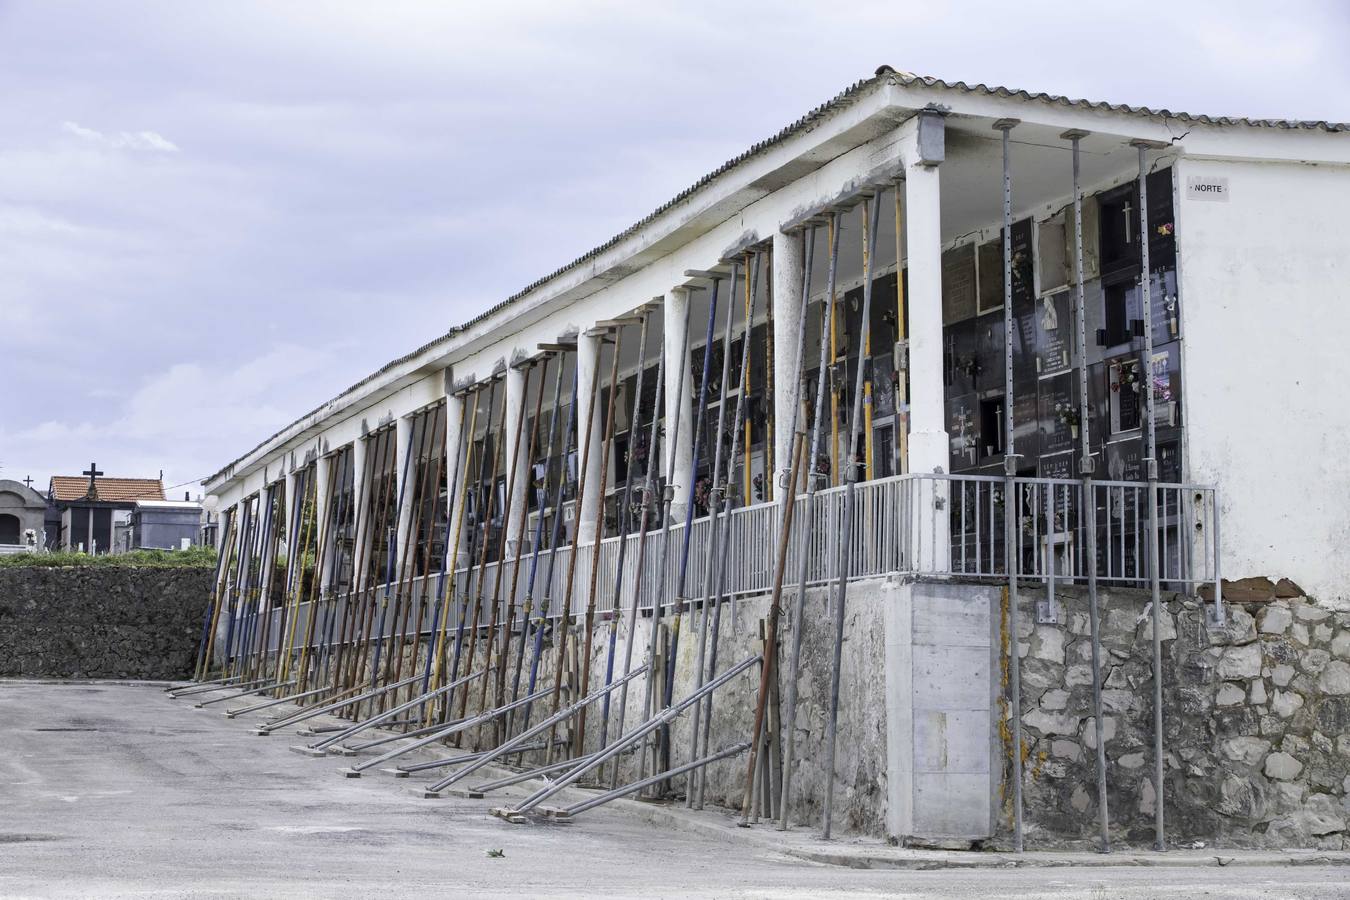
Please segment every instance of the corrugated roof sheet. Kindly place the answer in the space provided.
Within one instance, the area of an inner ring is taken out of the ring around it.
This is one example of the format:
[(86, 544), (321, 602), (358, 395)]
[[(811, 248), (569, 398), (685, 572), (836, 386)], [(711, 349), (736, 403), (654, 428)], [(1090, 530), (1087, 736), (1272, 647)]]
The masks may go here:
[(1071, 98), (1040, 92), (1032, 92), (1000, 86), (989, 86), (982, 83), (971, 85), (961, 81), (949, 82), (938, 78), (897, 71), (883, 65), (878, 71), (878, 76), (891, 75), (903, 86), (918, 85), (965, 93), (1011, 98), (1073, 108), (1176, 120), (1182, 122), (1218, 126), (1240, 126), (1266, 128), (1316, 130), (1331, 132), (1350, 132), (1350, 124), (1319, 120), (1260, 119), (1194, 114), (1147, 107)]
[[(141, 500), (165, 500), (162, 480), (156, 479), (98, 477), (95, 482), (98, 500), (102, 502), (119, 502)], [(89, 487), (89, 476), (74, 476), (52, 475), (51, 480), (51, 497), (58, 501), (75, 501), (86, 498)]]
[[(1046, 93), (979, 84), (972, 85), (904, 72), (882, 65), (871, 78), (859, 80), (768, 138), (760, 141), (707, 174), (632, 225), (586, 253), (537, 280), (459, 326), (453, 327), (443, 335), (390, 362), (336, 395), (337, 399), (356, 390), (402, 364), (451, 339), (458, 334), (497, 314), (547, 283), (592, 260), (640, 231), (661, 215), (693, 195), (717, 178), (794, 135), (808, 130), (818, 121), (855, 101), (865, 90), (884, 81), (904, 86), (917, 85), (962, 93), (1011, 98), (1053, 105), (1209, 125), (1314, 130), (1329, 132), (1350, 132), (1350, 124), (1334, 122), (1238, 118), (1180, 113), (1130, 105), (1070, 98)], [(232, 467), (278, 438), (300, 421), (321, 412), (326, 403), (311, 410), (269, 437), (205, 480), (209, 482), (218, 478)]]

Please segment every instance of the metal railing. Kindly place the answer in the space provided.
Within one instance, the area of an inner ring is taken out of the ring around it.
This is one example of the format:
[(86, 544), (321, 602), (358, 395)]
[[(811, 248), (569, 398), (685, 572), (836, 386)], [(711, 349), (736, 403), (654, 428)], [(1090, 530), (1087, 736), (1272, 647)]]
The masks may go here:
[[(997, 476), (912, 473), (858, 484), (850, 524), (853, 534), (847, 577), (852, 580), (895, 574), (985, 580), (1006, 579), (1008, 571), (1004, 532), (1006, 481)], [(1093, 564), (1100, 585), (1142, 587), (1149, 585), (1147, 482), (1091, 481), (1091, 502), (1096, 503), (1097, 559), (1088, 560), (1084, 506), (1084, 484), (1081, 480), (1021, 477), (1014, 479), (1015, 556), (1021, 581), (1084, 583)], [(534, 593), (535, 616), (547, 597), (549, 618), (586, 611), (592, 564), (599, 565), (595, 608), (602, 614), (629, 607), (637, 590), (640, 610), (650, 611), (658, 600), (667, 610), (677, 602), (678, 568), (684, 523), (649, 533), (641, 572), (635, 572), (639, 535), (629, 535), (622, 589), (615, 598), (614, 584), (620, 537), (603, 538), (597, 558), (592, 543), (579, 546), (571, 597), (563, 597), (571, 547), (558, 548), (549, 585), (550, 550), (541, 550)], [(1169, 483), (1159, 485), (1158, 526), (1162, 584), (1169, 589), (1192, 593), (1211, 585), (1217, 602), (1220, 595), (1219, 495), (1214, 486)], [(772, 554), (781, 520), (776, 503), (762, 503), (733, 510), (722, 520), (721, 540), (730, 542), (723, 593), (730, 596), (766, 593), (772, 588)], [(798, 525), (788, 558), (789, 584), (794, 585), (802, 553), (806, 553), (808, 585), (820, 585), (838, 578), (838, 542), (844, 527), (844, 487), (819, 490), (809, 505), (799, 498), (798, 515), (813, 517), (810, 546), (804, 546), (807, 529)], [(456, 569), (445, 590), (452, 628), (467, 599), (470, 616), (479, 597), (485, 606), (479, 622), (489, 623), (499, 563)], [(707, 567), (712, 562), (711, 517), (694, 521), (687, 581), (691, 601), (702, 598)], [(422, 611), (422, 620), (408, 630), (428, 631), (436, 598), (438, 575), (410, 579), (401, 589)], [(515, 559), (502, 562), (498, 622), (505, 621)], [(517, 625), (527, 589), (530, 554), (520, 557), (516, 589)], [(367, 594), (321, 601), (320, 628), (327, 615), (343, 616), (345, 604)], [(310, 604), (302, 603), (297, 620), (303, 633)], [(393, 601), (383, 634), (394, 634)], [(366, 589), (380, 603), (386, 589), (381, 585)], [(670, 552), (662, 554), (661, 541), (670, 540)]]

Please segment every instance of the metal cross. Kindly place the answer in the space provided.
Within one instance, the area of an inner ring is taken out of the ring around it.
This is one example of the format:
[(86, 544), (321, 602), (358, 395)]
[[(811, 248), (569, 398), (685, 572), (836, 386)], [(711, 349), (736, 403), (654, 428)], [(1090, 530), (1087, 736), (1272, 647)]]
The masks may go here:
[(105, 473), (97, 469), (95, 463), (91, 462), (90, 468), (80, 474), (89, 476), (90, 480), (88, 494), (95, 497), (97, 493), (96, 486), (96, 478), (105, 474)]
[(1133, 208), (1127, 198), (1122, 212), (1125, 224), (1125, 242), (1127, 245), (1132, 242), (1132, 236), (1131, 232), (1132, 222), (1132, 216)]
[(32, 476), (27, 476), (23, 481), (25, 485), (31, 489), (31, 486), (33, 482)]

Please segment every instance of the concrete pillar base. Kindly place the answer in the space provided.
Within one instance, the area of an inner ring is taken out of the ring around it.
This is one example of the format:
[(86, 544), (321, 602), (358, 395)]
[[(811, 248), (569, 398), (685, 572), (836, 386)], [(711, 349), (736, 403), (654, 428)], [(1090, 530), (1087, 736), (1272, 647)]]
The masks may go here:
[(991, 837), (997, 812), (1002, 753), (997, 737), (999, 589), (993, 586), (936, 584), (928, 582), (897, 582), (887, 585), (884, 615), (887, 718), (887, 833), (892, 839), (975, 840)]

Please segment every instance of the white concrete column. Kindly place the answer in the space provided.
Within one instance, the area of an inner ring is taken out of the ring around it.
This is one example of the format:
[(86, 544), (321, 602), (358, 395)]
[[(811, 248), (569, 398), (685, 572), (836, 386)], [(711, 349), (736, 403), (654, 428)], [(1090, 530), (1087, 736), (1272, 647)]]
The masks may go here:
[[(904, 225), (908, 267), (908, 290), (910, 401), (910, 435), (908, 445), (908, 471), (916, 473), (946, 472), (949, 467), (949, 449), (944, 410), (941, 244), (940, 167), (919, 162), (918, 150), (902, 149), (905, 161)], [(919, 131), (915, 129), (911, 140), (917, 145)]]
[(511, 366), (506, 373), (506, 433), (503, 437), (505, 444), (507, 491), (511, 499), (505, 520), (508, 557), (520, 553), (520, 547), (517, 538), (526, 515), (527, 472), (529, 435), (520, 430), (526, 426), (526, 370), (529, 366)]
[(217, 525), (215, 542), (215, 546), (218, 554), (223, 554), (225, 550), (227, 534), (226, 533), (226, 514), (234, 509), (234, 507), (222, 507), (217, 499), (216, 513), (217, 517)]
[[(688, 327), (689, 289), (675, 288), (667, 293), (663, 307), (663, 352), (665, 356), (665, 439), (663, 472), (671, 474), (671, 483), (674, 488), (674, 500), (671, 507), (672, 517), (681, 522), (685, 514), (685, 499), (692, 476), (693, 406), (693, 389), (692, 374), (689, 370)], [(678, 439), (672, 439), (678, 429)]]
[[(578, 439), (577, 452), (578, 467), (585, 453), (588, 428), (590, 433), (590, 450), (585, 477), (585, 496), (582, 508), (577, 511), (580, 543), (587, 543), (595, 540), (598, 519), (596, 498), (600, 487), (600, 466), (603, 449), (599, 397), (599, 390), (604, 387), (602, 374), (599, 381), (595, 381), (597, 369), (600, 364), (601, 337), (584, 332), (578, 336), (577, 358), (578, 376), (577, 430)], [(593, 384), (597, 385), (596, 397), (591, 392)]]
[(316, 498), (315, 503), (317, 536), (316, 541), (316, 560), (323, 559), (323, 566), (318, 575), (320, 582), (320, 592), (326, 592), (331, 584), (333, 535), (332, 530), (329, 489), (329, 482), (333, 461), (331, 457), (321, 454), (316, 461)]
[(778, 232), (773, 235), (773, 302), (769, 317), (773, 330), (774, 436), (774, 458), (777, 468), (773, 485), (773, 497), (780, 502), (789, 494), (783, 487), (791, 468), (794, 418), (800, 428), (804, 423), (793, 413), (800, 408), (800, 387), (799, 378), (803, 260), (801, 234), (785, 234)]
[(404, 553), (407, 542), (414, 539), (413, 533), (415, 502), (416, 468), (417, 464), (413, 417), (406, 416), (396, 419), (395, 476), (395, 501), (397, 505), (397, 525), (394, 564), (395, 572), (391, 572), (391, 578), (397, 579), (403, 576), (402, 568), (405, 562), (409, 565), (413, 564), (412, 555)]
[(357, 588), (364, 588), (368, 583), (367, 573), (369, 562), (367, 550), (369, 543), (370, 528), (368, 502), (370, 490), (366, 482), (368, 447), (369, 437), (363, 435), (353, 440), (353, 485), (355, 508), (353, 512), (355, 531), (352, 555), (352, 563), (355, 568), (353, 579)]
[[(910, 390), (910, 409), (906, 472), (917, 474), (949, 472), (949, 447), (944, 410), (940, 178), (940, 169), (925, 141), (923, 115), (909, 121), (900, 150), (905, 168), (904, 225), (908, 267), (908, 366)], [(919, 545), (910, 549), (922, 558), (914, 560), (922, 570), (945, 571), (950, 552), (950, 533), (946, 524), (949, 513), (946, 484), (915, 482), (916, 496), (912, 526)]]
[[(446, 404), (445, 438), (446, 454), (445, 488), (447, 493), (447, 508), (449, 529), (444, 539), (448, 542), (455, 538), (455, 525), (462, 502), (464, 482), (463, 471), (466, 460), (465, 450), (460, 446), (467, 423), (462, 421), (465, 411), (465, 400), (463, 396), (447, 393), (445, 400)], [(449, 566), (452, 570), (459, 567), (459, 547), (448, 547)]]

